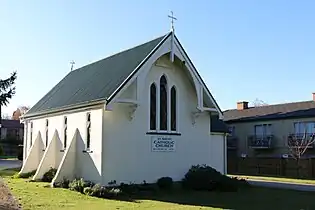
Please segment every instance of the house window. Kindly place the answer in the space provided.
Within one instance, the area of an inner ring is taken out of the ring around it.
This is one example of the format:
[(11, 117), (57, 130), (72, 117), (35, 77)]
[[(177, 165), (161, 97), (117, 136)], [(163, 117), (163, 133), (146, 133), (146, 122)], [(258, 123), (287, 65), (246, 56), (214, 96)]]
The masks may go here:
[(90, 135), (91, 131), (91, 117), (89, 112), (87, 115), (87, 125), (86, 130), (87, 128), (86, 143), (86, 149), (89, 150), (90, 150), (90, 141), (91, 133)]
[(171, 129), (172, 131), (176, 131), (176, 89), (174, 85), (171, 89)]
[(48, 129), (49, 123), (48, 119), (46, 119), (46, 123), (45, 134), (45, 145), (47, 149), (48, 143)]
[(30, 148), (32, 146), (32, 142), (33, 130), (33, 122), (31, 122), (30, 125)]
[(156, 130), (156, 106), (157, 100), (156, 95), (157, 97), (156, 93), (157, 89), (156, 90), (156, 86), (153, 82), (153, 84), (151, 84), (150, 91), (150, 130)]
[(64, 147), (66, 150), (67, 146), (67, 117), (65, 117), (64, 120)]
[(311, 133), (315, 133), (315, 122), (295, 122), (294, 125), (294, 130), (295, 134)]
[(160, 80), (160, 130), (167, 130), (167, 95), (167, 81), (165, 76), (163, 75)]
[(235, 136), (235, 126), (230, 126), (228, 127), (229, 133), (231, 136)]
[(272, 127), (271, 124), (262, 124), (260, 125), (255, 125), (255, 136), (266, 136), (271, 135), (272, 131), (271, 130)]

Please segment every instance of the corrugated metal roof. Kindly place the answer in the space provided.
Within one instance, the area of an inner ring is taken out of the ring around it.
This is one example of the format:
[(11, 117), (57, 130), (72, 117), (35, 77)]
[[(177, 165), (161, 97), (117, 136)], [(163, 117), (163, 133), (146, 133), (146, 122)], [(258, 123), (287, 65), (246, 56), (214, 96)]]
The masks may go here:
[(146, 43), (111, 56), (80, 68), (69, 73), (27, 112), (26, 116), (32, 114), (39, 112), (43, 112), (47, 110), (51, 110), (78, 104), (107, 98), (112, 94), (146, 57), (162, 40), (166, 35), (160, 37)]
[(244, 121), (267, 120), (279, 119), (290, 118), (296, 118), (315, 117), (315, 101), (301, 101), (303, 102), (298, 102), (279, 104), (262, 106), (258, 107), (250, 107), (246, 109), (242, 110), (232, 109), (234, 110), (227, 110), (223, 112), (224, 116), (224, 122), (240, 122)]

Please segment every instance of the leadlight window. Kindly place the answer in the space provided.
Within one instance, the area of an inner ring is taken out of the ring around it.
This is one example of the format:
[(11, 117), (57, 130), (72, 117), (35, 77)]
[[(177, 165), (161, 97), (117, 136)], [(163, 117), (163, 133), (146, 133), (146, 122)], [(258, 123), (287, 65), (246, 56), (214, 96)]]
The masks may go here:
[(171, 89), (171, 131), (176, 131), (176, 89), (174, 85)]
[(49, 123), (48, 119), (46, 119), (46, 123), (45, 136), (45, 145), (47, 149), (48, 145), (48, 136), (49, 138), (48, 133), (48, 129)]
[(67, 146), (67, 117), (65, 117), (64, 120), (64, 147), (66, 150)]
[(167, 130), (167, 81), (165, 76), (163, 75), (160, 80), (160, 130)]
[(157, 117), (156, 113), (157, 97), (156, 93), (157, 89), (156, 90), (156, 86), (153, 82), (153, 84), (151, 84), (150, 91), (150, 130), (156, 130), (156, 115)]
[(87, 131), (86, 142), (86, 147), (88, 151), (90, 149), (90, 145), (91, 131), (91, 117), (89, 112), (87, 115), (87, 129), (86, 127)]

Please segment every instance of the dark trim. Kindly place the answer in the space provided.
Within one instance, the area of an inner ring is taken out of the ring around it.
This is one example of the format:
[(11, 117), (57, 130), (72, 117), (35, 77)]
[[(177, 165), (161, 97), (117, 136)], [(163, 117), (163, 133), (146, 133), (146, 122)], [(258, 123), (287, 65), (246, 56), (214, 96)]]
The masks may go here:
[(61, 150), (59, 151), (61, 152), (65, 152), (65, 150), (63, 149)]
[(181, 136), (181, 133), (177, 133), (163, 132), (146, 132), (147, 135), (170, 135), (177, 136)]
[(110, 103), (111, 101), (121, 90), (129, 81), (139, 70), (147, 61), (157, 50), (166, 40), (172, 33), (173, 32), (171, 32), (163, 38), (160, 42), (150, 53), (142, 62), (141, 65), (138, 66), (127, 78), (117, 90), (115, 90), (114, 94), (108, 99), (106, 99), (107, 103)]
[(41, 150), (43, 151), (47, 150), (45, 149)]
[(81, 152), (86, 153), (93, 153), (93, 151), (88, 150), (84, 150)]
[(195, 70), (196, 73), (205, 87), (208, 92), (214, 101), (215, 104), (218, 108), (221, 114), (223, 115), (223, 113), (218, 104), (213, 96), (204, 82), (200, 74), (198, 73), (197, 68), (196, 68), (191, 60), (185, 50), (181, 44), (179, 40), (176, 36), (175, 34), (174, 36), (175, 38), (179, 44), (187, 58), (188, 58), (189, 61), (192, 65)]

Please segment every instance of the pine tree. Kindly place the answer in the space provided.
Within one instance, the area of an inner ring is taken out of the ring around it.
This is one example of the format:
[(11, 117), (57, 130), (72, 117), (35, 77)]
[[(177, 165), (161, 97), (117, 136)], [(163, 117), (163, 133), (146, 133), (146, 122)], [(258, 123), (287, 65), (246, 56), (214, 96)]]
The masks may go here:
[(13, 72), (9, 78), (5, 79), (4, 80), (0, 79), (0, 140), (1, 138), (1, 115), (2, 117), (1, 108), (3, 106), (7, 106), (9, 102), (9, 98), (10, 100), (15, 94), (15, 87), (13, 86), (17, 77), (17, 73), (15, 72)]

